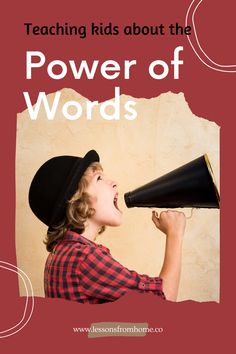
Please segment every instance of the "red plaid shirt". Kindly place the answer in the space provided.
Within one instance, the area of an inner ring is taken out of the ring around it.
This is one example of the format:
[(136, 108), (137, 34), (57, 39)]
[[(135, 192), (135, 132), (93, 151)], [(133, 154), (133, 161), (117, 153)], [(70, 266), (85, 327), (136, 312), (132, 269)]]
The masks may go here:
[(90, 303), (94, 304), (107, 302), (116, 300), (129, 291), (150, 292), (165, 299), (165, 296), (162, 290), (162, 279), (158, 277), (150, 277), (146, 275), (141, 275), (134, 271), (129, 270), (112, 258), (109, 249), (101, 245), (99, 245), (72, 231), (68, 231), (65, 235), (63, 239), (57, 242), (52, 253), (50, 253), (46, 262), (44, 277), (45, 297), (62, 298), (77, 301), (81, 303)]

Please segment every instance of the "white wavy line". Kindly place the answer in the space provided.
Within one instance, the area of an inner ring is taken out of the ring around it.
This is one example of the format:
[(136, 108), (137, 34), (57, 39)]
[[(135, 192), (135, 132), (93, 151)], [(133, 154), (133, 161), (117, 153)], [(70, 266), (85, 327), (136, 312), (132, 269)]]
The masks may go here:
[(26, 312), (28, 304), (28, 290), (24, 279), (21, 274), (14, 270), (9, 269), (8, 267), (2, 266), (0, 265), (1, 268), (11, 271), (19, 275), (21, 278), (23, 282), (26, 289), (26, 297), (27, 295), (26, 300), (25, 307), (22, 319), (14, 326), (6, 330), (2, 331), (0, 331), (0, 335), (9, 331), (15, 328), (20, 324), (21, 324), (25, 317)]
[[(195, 36), (195, 38), (199, 48), (198, 48), (207, 59), (213, 64), (221, 68), (236, 68), (236, 66), (235, 64), (231, 65), (222, 65), (214, 62), (205, 52), (202, 48), (198, 39), (196, 28), (194, 20), (195, 16), (195, 14), (199, 6), (202, 2), (204, 0), (200, 0), (195, 7), (193, 12), (192, 14), (192, 18), (191, 18)], [(190, 44), (194, 52), (201, 62), (208, 67), (216, 71), (224, 72), (229, 73), (235, 73), (236, 71), (236, 70), (224, 70), (216, 68), (210, 65), (203, 60), (197, 52), (190, 38), (190, 35), (187, 36), (187, 37)], [(189, 17), (189, 13), (195, 1), (196, 0), (193, 0), (188, 9), (187, 12), (185, 20), (185, 24), (186, 26), (188, 25)]]
[[(0, 268), (2, 268), (15, 273), (19, 275), (21, 278), (24, 284), (26, 291), (26, 301), (23, 315), (21, 319), (17, 324), (10, 328), (3, 331), (0, 331), (0, 338), (3, 338), (11, 336), (20, 331), (29, 321), (32, 315), (34, 307), (34, 300), (33, 289), (32, 284), (28, 276), (19, 268), (7, 262), (1, 261), (0, 262)], [(27, 319), (25, 320), (27, 308), (29, 304), (29, 290), (25, 281), (25, 279), (28, 280), (29, 286), (30, 284), (31, 299), (32, 303), (31, 304), (31, 309)], [(13, 332), (8, 334), (2, 335), (3, 334), (13, 330)], [(15, 330), (14, 329), (18, 327), (20, 326), (21, 327), (16, 330)], [(13, 269), (9, 268), (9, 266), (15, 268)], [(24, 321), (24, 319), (26, 323), (21, 323)]]
[(199, 6), (202, 2), (204, 0), (200, 0), (196, 7), (195, 7), (192, 17), (192, 21), (194, 29), (194, 31), (196, 38), (197, 43), (201, 51), (209, 60), (210, 61), (217, 66), (222, 67), (236, 67), (236, 65), (235, 64), (231, 65), (227, 65), (219, 64), (213, 61), (205, 52), (202, 48), (199, 42), (196, 30), (195, 22), (194, 21), (195, 17), (195, 13), (197, 10)]

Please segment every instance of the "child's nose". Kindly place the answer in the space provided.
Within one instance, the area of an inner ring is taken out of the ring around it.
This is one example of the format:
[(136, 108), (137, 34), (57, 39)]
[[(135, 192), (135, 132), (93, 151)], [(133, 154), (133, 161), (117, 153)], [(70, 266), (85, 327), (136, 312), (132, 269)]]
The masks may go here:
[(109, 184), (114, 188), (118, 187), (117, 186), (117, 182), (113, 180), (109, 180)]
[(115, 181), (112, 181), (112, 185), (114, 189), (115, 188), (118, 186), (118, 183)]

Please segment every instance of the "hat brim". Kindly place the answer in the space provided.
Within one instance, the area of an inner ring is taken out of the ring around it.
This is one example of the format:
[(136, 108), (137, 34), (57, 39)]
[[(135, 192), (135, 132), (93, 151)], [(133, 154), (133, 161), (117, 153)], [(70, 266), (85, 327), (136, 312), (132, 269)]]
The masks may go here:
[(65, 219), (66, 210), (68, 201), (69, 201), (78, 188), (78, 184), (82, 176), (88, 167), (94, 162), (99, 162), (100, 160), (98, 153), (94, 150), (90, 150), (82, 159), (78, 159), (75, 163), (70, 173), (66, 182), (65, 183), (65, 187), (58, 197), (57, 199), (56, 206), (52, 215), (50, 222), (48, 226), (54, 227), (56, 226)]

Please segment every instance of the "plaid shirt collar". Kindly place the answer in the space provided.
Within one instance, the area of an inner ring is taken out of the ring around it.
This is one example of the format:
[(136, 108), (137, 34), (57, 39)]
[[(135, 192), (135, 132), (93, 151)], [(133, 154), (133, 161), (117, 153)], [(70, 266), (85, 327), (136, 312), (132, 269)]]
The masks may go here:
[(94, 247), (98, 247), (104, 250), (109, 253), (110, 253), (110, 250), (101, 244), (98, 244), (91, 240), (90, 240), (83, 236), (79, 234), (74, 231), (67, 231), (64, 236), (62, 240), (62, 241), (67, 242), (67, 241), (72, 242), (77, 242), (86, 245)]

